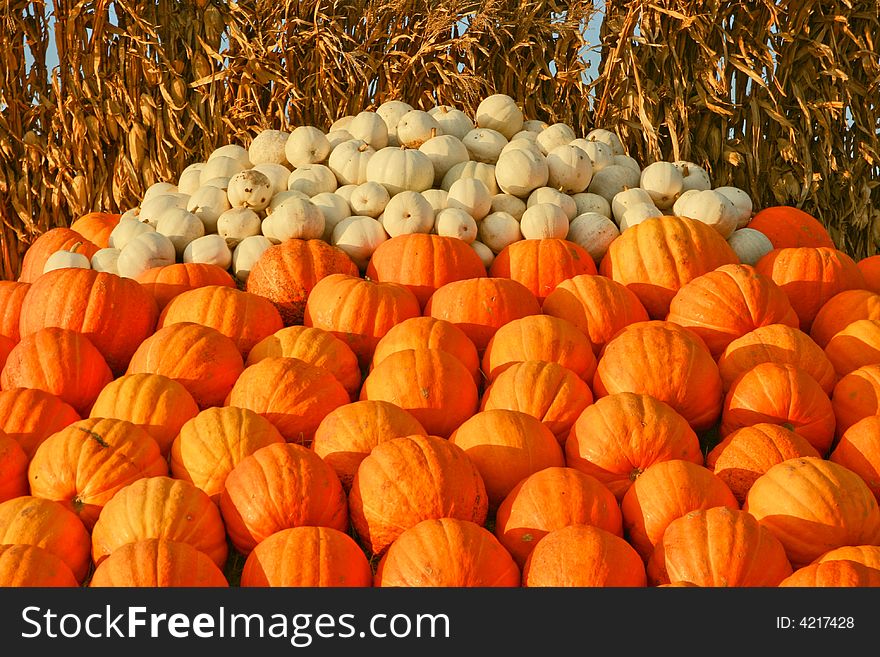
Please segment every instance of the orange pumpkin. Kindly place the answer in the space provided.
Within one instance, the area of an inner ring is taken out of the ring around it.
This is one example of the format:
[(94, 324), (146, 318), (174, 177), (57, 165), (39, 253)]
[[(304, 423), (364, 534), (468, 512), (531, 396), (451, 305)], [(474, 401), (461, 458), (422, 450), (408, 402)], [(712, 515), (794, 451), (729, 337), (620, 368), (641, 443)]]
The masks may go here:
[(670, 302), (681, 287), (695, 278), (726, 264), (739, 264), (739, 258), (719, 232), (705, 223), (685, 217), (664, 216), (649, 219), (631, 227), (614, 240), (600, 263), (599, 273), (626, 286), (638, 297), (651, 319), (660, 320), (668, 315)]
[(593, 390), (598, 398), (620, 392), (631, 392), (650, 395), (668, 404), (688, 421), (695, 431), (702, 431), (714, 425), (722, 411), (722, 385), (718, 368), (705, 344), (695, 333), (674, 323), (657, 320), (629, 324), (607, 343), (600, 357), (593, 382)]
[(865, 278), (866, 284), (866, 288), (872, 292), (880, 294), (880, 254), (859, 259), (856, 263)]
[(832, 396), (832, 406), (836, 422), (836, 436), (842, 436), (853, 424), (866, 417), (880, 414), (880, 364), (864, 365), (842, 377), (835, 386)]
[(174, 297), (184, 292), (204, 286), (223, 286), (235, 288), (236, 284), (230, 273), (218, 265), (209, 263), (174, 263), (174, 264), (151, 268), (138, 275), (136, 279), (151, 295), (156, 302), (160, 313)]
[(334, 469), (344, 489), (348, 494), (360, 462), (382, 441), (413, 435), (427, 435), (427, 432), (411, 413), (390, 402), (377, 400), (360, 400), (337, 408), (326, 415), (317, 428), (311, 448)]
[(29, 388), (17, 388), (0, 392), (0, 432), (15, 440), (23, 450), (29, 460), (41, 442), (51, 435), (81, 418), (74, 408), (56, 396), (42, 390)]
[(876, 498), (880, 502), (880, 416), (874, 415), (863, 418), (849, 427), (842, 435), (829, 456), (829, 460), (847, 468), (861, 477)]
[(191, 482), (208, 494), (214, 502), (218, 503), (228, 474), (244, 458), (261, 448), (272, 444), (285, 442), (278, 430), (267, 420), (258, 414), (247, 409), (228, 406), (205, 409), (186, 422), (173, 442), (170, 451), (170, 466), (172, 474), (175, 478)]
[(332, 468), (310, 450), (300, 445), (285, 443), (275, 443), (259, 449), (241, 459), (227, 475), (219, 504), (230, 540), (239, 552), (246, 555), (265, 539), (279, 531), (292, 527), (307, 526), (329, 527), (345, 533), (349, 528), (348, 507), (344, 491)]
[(689, 328), (705, 342), (714, 358), (718, 358), (730, 342), (761, 326), (782, 324), (798, 328), (799, 320), (786, 295), (773, 281), (759, 273), (750, 265), (723, 265), (715, 270), (697, 277), (681, 287), (671, 301), (667, 321)]
[(603, 397), (585, 409), (578, 418), (565, 444), (566, 465), (595, 477), (610, 489), (619, 501), (637, 478), (651, 465), (663, 460), (682, 459), (703, 465), (703, 455), (698, 437), (685, 419), (665, 403), (647, 395), (624, 392)]
[(238, 348), (230, 338), (211, 327), (189, 322), (180, 322), (159, 329), (142, 343), (132, 357), (127, 374), (147, 374), (160, 375), (177, 382), (185, 388), (200, 409), (223, 404), (227, 396), (244, 369), (243, 359)]
[(860, 319), (852, 322), (830, 339), (825, 348), (825, 353), (838, 375), (843, 376), (864, 365), (880, 363), (880, 319)]
[(836, 248), (827, 230), (821, 222), (801, 209), (791, 206), (782, 205), (766, 207), (760, 210), (751, 218), (748, 227), (759, 231), (766, 235), (775, 248), (804, 247), (817, 247)]
[(457, 238), (432, 234), (413, 233), (395, 236), (381, 243), (374, 252), (366, 269), (366, 277), (381, 282), (392, 282), (404, 285), (414, 294), (423, 308), (432, 294), (442, 286), (455, 281), (488, 276), (486, 268), (476, 253), (468, 244)]
[(364, 549), (372, 555), (382, 555), (404, 531), (424, 520), (448, 517), (471, 521), (482, 526), (488, 515), (488, 501), (485, 486), (477, 468), (463, 449), (441, 437), (413, 435), (384, 441), (375, 446), (370, 454), (363, 459), (354, 478), (349, 496), (350, 520)]
[(310, 364), (297, 358), (267, 357), (245, 368), (234, 384), (224, 405), (248, 409), (258, 413), (271, 422), (288, 442), (310, 444), (319, 424), (329, 412), (350, 402), (348, 393), (339, 381), (325, 368)]
[(0, 336), (0, 371), (4, 367), (9, 354), (11, 353), (16, 344), (13, 340), (5, 336)]
[(523, 571), (522, 586), (529, 587), (645, 587), (647, 583), (645, 567), (639, 554), (620, 536), (595, 526), (576, 524), (553, 530), (541, 539), (528, 556)]
[(89, 258), (100, 248), (93, 244), (77, 231), (64, 227), (57, 227), (44, 232), (33, 241), (25, 252), (21, 265), (21, 269), (18, 281), (28, 283), (32, 283), (42, 276), (46, 262), (53, 253), (63, 250), (69, 250), (79, 242), (78, 252)]
[(880, 319), (880, 294), (867, 289), (849, 289), (834, 295), (823, 304), (817, 313), (810, 330), (810, 336), (820, 347), (824, 349), (832, 337), (852, 322), (861, 319)]
[(23, 337), (10, 353), (0, 376), (0, 387), (6, 391), (19, 387), (40, 389), (55, 395), (74, 408), (79, 415), (86, 416), (101, 391), (114, 377), (103, 357), (86, 336), (73, 330), (54, 327), (47, 327)]
[(118, 224), (122, 215), (118, 213), (105, 212), (101, 211), (95, 211), (84, 214), (77, 219), (70, 225), (70, 229), (78, 233), (99, 248), (107, 248), (109, 245), (109, 237), (113, 230)]
[(24, 299), (30, 287), (29, 283), (10, 281), (0, 281), (0, 335), (8, 338), (17, 343), (21, 337), (19, 329), (21, 310)]
[(164, 588), (176, 587), (195, 588), (211, 587), (228, 588), (228, 583), (222, 571), (208, 556), (188, 543), (158, 538), (146, 538), (120, 546), (98, 565), (89, 583), (89, 587)]
[(549, 467), (534, 473), (519, 482), (501, 503), (496, 514), (495, 534), (520, 567), (524, 566), (529, 555), (535, 546), (551, 531), (570, 525), (582, 524), (595, 526), (622, 537), (622, 519), (621, 510), (612, 492), (594, 477), (568, 467)]
[(269, 300), (274, 304), (286, 326), (302, 324), (307, 300), (312, 290), (319, 281), (331, 274), (358, 276), (358, 267), (344, 251), (319, 239), (290, 239), (266, 249), (253, 266), (246, 283), (246, 290)]
[(0, 433), (0, 503), (13, 498), (30, 494), (27, 478), (28, 457), (16, 440)]
[(425, 519), (404, 531), (391, 545), (378, 563), (374, 583), (378, 587), (518, 587), (520, 583), (520, 570), (509, 554), (491, 532), (471, 521), (454, 518)]
[(813, 563), (843, 559), (860, 563), (868, 567), (880, 570), (880, 545), (861, 545), (857, 546), (844, 546), (830, 550), (816, 559)]
[(793, 572), (781, 541), (748, 512), (723, 506), (717, 506), (688, 513), (669, 523), (648, 562), (648, 576), (653, 585), (669, 583), (673, 581), (688, 581), (702, 587), (775, 587)]
[(368, 559), (352, 537), (338, 530), (329, 527), (299, 526), (278, 531), (260, 542), (247, 557), (241, 575), (240, 586), (248, 587), (371, 587), (373, 576)]
[(836, 560), (805, 565), (794, 572), (779, 584), (780, 587), (815, 588), (838, 587), (852, 588), (859, 587), (880, 587), (880, 569), (869, 568), (863, 564), (847, 560)]
[(493, 277), (510, 278), (523, 284), (542, 302), (561, 282), (579, 275), (594, 275), (598, 274), (594, 260), (584, 248), (570, 241), (554, 238), (525, 239), (514, 242), (503, 248), (495, 257), (489, 269), (489, 275)]
[(19, 544), (0, 545), (0, 587), (5, 588), (38, 587), (42, 588), (51, 587), (78, 587), (79, 583), (74, 576), (69, 566), (57, 555), (43, 548), (33, 545)]

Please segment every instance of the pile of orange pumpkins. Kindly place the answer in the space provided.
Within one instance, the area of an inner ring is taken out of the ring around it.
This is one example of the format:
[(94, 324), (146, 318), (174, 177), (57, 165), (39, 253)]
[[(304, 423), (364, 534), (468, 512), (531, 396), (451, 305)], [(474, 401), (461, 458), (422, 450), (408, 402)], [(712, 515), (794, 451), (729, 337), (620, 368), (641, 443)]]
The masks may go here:
[(880, 255), (857, 261), (836, 248), (820, 222), (795, 208), (775, 207), (757, 212), (775, 248), (753, 265), (742, 264), (725, 239), (705, 223), (674, 215), (650, 218), (621, 233), (598, 263), (576, 244), (559, 238), (524, 239), (508, 245), (487, 268), (469, 244), (452, 237), (414, 232), (390, 238), (378, 247), (363, 272), (346, 253), (322, 240), (291, 239), (267, 248), (243, 285), (216, 264), (178, 263), (155, 268), (135, 279), (86, 268), (43, 269), (49, 256), (78, 242), (102, 248), (120, 216), (97, 212), (39, 236), (26, 253), (20, 278), (0, 284), (0, 586), (505, 586), (644, 587), (880, 586)]

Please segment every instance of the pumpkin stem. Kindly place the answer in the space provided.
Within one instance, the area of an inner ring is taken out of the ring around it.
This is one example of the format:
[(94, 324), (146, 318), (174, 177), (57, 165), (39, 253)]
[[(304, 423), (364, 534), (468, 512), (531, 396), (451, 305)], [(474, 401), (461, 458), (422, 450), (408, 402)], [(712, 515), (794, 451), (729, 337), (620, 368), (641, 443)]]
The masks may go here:
[(76, 253), (78, 248), (82, 246), (84, 244), (81, 242), (77, 242), (67, 250), (71, 253)]

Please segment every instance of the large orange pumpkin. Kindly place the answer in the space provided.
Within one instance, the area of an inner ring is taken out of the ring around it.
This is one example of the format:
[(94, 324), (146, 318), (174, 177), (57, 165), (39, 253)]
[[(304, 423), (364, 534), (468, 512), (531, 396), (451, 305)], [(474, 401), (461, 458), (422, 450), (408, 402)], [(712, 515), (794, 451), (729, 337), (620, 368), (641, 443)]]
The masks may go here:
[(168, 474), (168, 466), (155, 440), (142, 429), (125, 420), (97, 418), (89, 418), (78, 421), (46, 439), (37, 449), (28, 467), (28, 479), (32, 495), (57, 501), (78, 515), (88, 530), (93, 527), (103, 507), (120, 489), (141, 478)]
[(880, 414), (880, 364), (864, 365), (842, 377), (835, 386), (832, 395), (832, 405), (836, 423), (836, 436), (842, 436), (844, 432), (857, 422), (866, 417)]
[(568, 320), (589, 337), (596, 355), (600, 353), (601, 349), (619, 330), (632, 323), (649, 320), (648, 314), (638, 297), (627, 287), (605, 276), (582, 274), (561, 282), (543, 301), (542, 310), (544, 314)]
[(706, 223), (684, 217), (666, 216), (648, 219), (628, 229), (612, 242), (600, 265), (600, 273), (628, 287), (639, 299), (652, 319), (665, 319), (672, 299), (681, 287), (695, 278), (726, 264), (739, 264), (739, 258), (721, 234)]
[(634, 481), (651, 465), (662, 460), (682, 459), (703, 465), (703, 455), (698, 437), (686, 420), (667, 404), (648, 395), (624, 392), (610, 395), (597, 400), (580, 414), (565, 444), (566, 465), (595, 477), (610, 489), (617, 499), (621, 500)]
[(107, 248), (109, 245), (109, 237), (113, 230), (118, 224), (121, 218), (122, 214), (100, 211), (95, 211), (84, 214), (77, 219), (70, 225), (70, 229), (80, 234), (90, 242), (94, 244), (99, 248)]
[(80, 244), (77, 251), (89, 258), (100, 248), (77, 231), (64, 227), (57, 227), (44, 232), (31, 243), (24, 255), (18, 280), (22, 282), (32, 283), (43, 274), (46, 261), (55, 251), (70, 250), (75, 244)]
[(361, 400), (339, 407), (327, 414), (317, 428), (311, 448), (333, 468), (347, 494), (350, 489), (355, 475), (362, 460), (369, 455), (374, 447), (385, 440), (413, 435), (427, 435), (427, 431), (411, 413), (390, 402), (378, 400)]
[(98, 565), (89, 582), (89, 587), (163, 588), (178, 587), (193, 588), (214, 587), (225, 588), (229, 585), (221, 569), (204, 553), (187, 543), (159, 538), (146, 538), (120, 546)]
[(880, 319), (859, 319), (849, 324), (830, 339), (825, 348), (825, 353), (838, 375), (843, 376), (864, 365), (880, 363)]
[(127, 375), (146, 374), (160, 375), (175, 381), (184, 387), (201, 409), (222, 404), (244, 369), (243, 359), (239, 350), (230, 338), (211, 327), (191, 322), (180, 322), (161, 328), (143, 342), (134, 354), (129, 365)]
[(32, 545), (46, 550), (62, 560), (71, 571), (77, 582), (82, 582), (87, 575), (90, 565), (90, 540), (88, 532), (77, 515), (57, 502), (29, 495), (25, 495), (0, 503), (0, 545)]
[(595, 526), (622, 537), (622, 514), (616, 499), (609, 489), (593, 477), (568, 467), (549, 467), (534, 473), (519, 482), (501, 503), (496, 514), (495, 534), (521, 568), (536, 544), (551, 531), (570, 525), (583, 524)]
[(351, 521), (361, 543), (369, 554), (380, 555), (406, 530), (424, 520), (451, 517), (483, 525), (488, 515), (488, 501), (484, 483), (474, 463), (461, 448), (441, 437), (413, 435), (384, 441), (375, 446), (370, 454), (362, 460), (355, 476), (349, 496), (349, 506)]
[(11, 353), (16, 344), (13, 340), (5, 336), (0, 336), (0, 371), (4, 367), (9, 354)]
[(863, 289), (865, 285), (864, 277), (851, 257), (842, 251), (826, 247), (777, 248), (763, 256), (755, 265), (758, 272), (772, 279), (786, 294), (799, 319), (801, 330), (809, 333), (815, 317), (824, 304), (838, 293), (851, 289)]
[(520, 583), (520, 569), (494, 535), (483, 527), (471, 521), (454, 518), (425, 519), (406, 530), (394, 541), (378, 563), (374, 583), (378, 587), (518, 587)]
[(34, 545), (20, 544), (0, 544), (0, 588), (46, 587), (78, 587), (79, 583), (74, 576), (69, 566), (57, 555), (43, 548)]
[(779, 584), (780, 587), (812, 588), (841, 587), (845, 588), (866, 587), (876, 588), (880, 586), (880, 569), (871, 568), (860, 563), (847, 560), (836, 560), (805, 565), (794, 572)]
[(861, 319), (880, 319), (880, 294), (867, 289), (849, 289), (836, 294), (826, 301), (817, 312), (810, 329), (810, 336), (820, 347), (824, 349), (832, 337), (852, 322)]
[(764, 422), (786, 426), (807, 439), (820, 454), (826, 454), (832, 443), (835, 433), (835, 421), (831, 401), (818, 383), (809, 374), (794, 366), (769, 362), (758, 365), (740, 376), (732, 385), (725, 398), (721, 421), (721, 435), (725, 436), (738, 429)]
[(21, 447), (29, 460), (41, 442), (49, 436), (81, 418), (74, 408), (55, 395), (38, 389), (26, 388), (16, 388), (0, 392), (0, 432), (15, 440)]
[(302, 324), (307, 300), (314, 286), (325, 277), (331, 274), (342, 274), (358, 276), (358, 267), (344, 251), (319, 239), (291, 239), (270, 247), (258, 258), (247, 279), (246, 290), (270, 300), (278, 310), (285, 326)]
[(344, 532), (349, 529), (348, 506), (345, 494), (333, 469), (312, 451), (300, 445), (287, 443), (274, 443), (258, 449), (239, 461), (226, 477), (219, 504), (230, 540), (240, 553), (248, 554), (265, 539), (277, 532), (291, 527), (306, 526), (318, 526), (329, 527)]
[(561, 282), (579, 275), (594, 275), (598, 273), (594, 260), (584, 248), (567, 240), (554, 238), (526, 239), (513, 242), (501, 250), (496, 256), (489, 269), (489, 275), (493, 277), (511, 278), (523, 284), (542, 302)]
[(271, 422), (288, 442), (310, 444), (319, 424), (329, 412), (350, 402), (348, 393), (339, 381), (325, 368), (311, 364), (297, 358), (267, 357), (245, 368), (236, 381), (227, 397), (225, 405), (249, 409), (261, 415)]
[(86, 336), (104, 357), (113, 372), (118, 375), (124, 372), (133, 354), (143, 340), (153, 333), (156, 327), (158, 311), (152, 296), (136, 281), (109, 273), (77, 268), (65, 268), (51, 271), (35, 280), (28, 291), (21, 308), (20, 332), (23, 338), (45, 327), (58, 327), (76, 331)]
[(816, 559), (813, 563), (843, 559), (860, 563), (871, 568), (880, 570), (880, 545), (861, 545), (857, 546), (844, 546), (830, 550)]
[(189, 290), (177, 295), (165, 306), (159, 318), (158, 329), (177, 323), (192, 322), (213, 328), (232, 340), (245, 359), (252, 347), (261, 340), (281, 329), (283, 325), (281, 317), (275, 307), (268, 299), (252, 293), (221, 285), (209, 285)]
[(173, 477), (191, 482), (208, 494), (218, 504), (228, 474), (242, 459), (259, 449), (271, 444), (285, 442), (278, 430), (267, 420), (260, 415), (247, 409), (228, 406), (205, 409), (182, 425), (170, 448), (170, 466)]
[(395, 236), (381, 243), (374, 252), (366, 269), (366, 277), (381, 282), (395, 282), (406, 286), (416, 297), (423, 309), (432, 293), (444, 285), (454, 281), (487, 276), (486, 268), (476, 253), (468, 244), (457, 238), (432, 234), (413, 233)]
[(695, 431), (705, 430), (714, 425), (721, 413), (722, 401), (722, 385), (718, 368), (704, 342), (692, 331), (671, 322), (651, 320), (628, 325), (607, 343), (600, 357), (593, 382), (593, 390), (597, 398), (620, 392), (631, 392), (650, 395), (668, 404), (688, 421)]
[(866, 288), (872, 292), (880, 294), (880, 254), (859, 259), (856, 263), (865, 278), (866, 284)]
[(876, 498), (880, 501), (880, 416), (873, 415), (864, 418), (849, 427), (842, 435), (829, 456), (829, 460), (844, 466), (854, 472), (862, 478)]
[(9, 499), (30, 494), (27, 477), (28, 463), (28, 456), (15, 439), (0, 433), (0, 503)]
[(331, 527), (315, 526), (299, 526), (281, 530), (262, 540), (247, 557), (241, 575), (240, 586), (248, 587), (372, 587), (373, 574), (366, 556), (351, 536)]
[(91, 538), (92, 558), (97, 566), (113, 552), (128, 543), (153, 538), (185, 542), (204, 553), (220, 568), (224, 567), (228, 553), (227, 537), (219, 509), (203, 491), (191, 483), (165, 476), (141, 478), (119, 490), (103, 508), (93, 529)]
[(821, 222), (804, 211), (792, 206), (767, 206), (758, 211), (749, 222), (748, 227), (759, 231), (766, 235), (775, 248), (804, 247), (817, 247), (836, 248), (827, 230)]
[(793, 572), (781, 541), (748, 512), (723, 506), (717, 506), (688, 513), (669, 523), (648, 562), (648, 575), (653, 585), (678, 581), (688, 581), (702, 587), (775, 587)]
[(47, 327), (23, 337), (10, 353), (0, 376), (0, 386), (6, 391), (19, 387), (40, 389), (55, 395), (74, 408), (79, 415), (86, 416), (102, 389), (114, 378), (104, 358), (86, 336), (73, 330), (54, 327)]
[(779, 324), (798, 327), (799, 320), (786, 295), (773, 281), (759, 273), (750, 265), (723, 265), (715, 270), (697, 277), (681, 287), (671, 301), (667, 321), (689, 328), (703, 339), (714, 358), (718, 358), (730, 342), (761, 326)]
[(175, 263), (173, 264), (150, 268), (139, 275), (136, 279), (155, 299), (158, 309), (160, 313), (174, 297), (184, 292), (201, 287), (214, 285), (235, 288), (236, 284), (230, 273), (218, 265), (209, 263)]
[(24, 299), (30, 287), (29, 283), (10, 281), (0, 281), (0, 335), (8, 338), (17, 343), (21, 337), (19, 329), (21, 310)]
[(522, 586), (530, 587), (645, 587), (647, 582), (645, 567), (640, 556), (631, 545), (619, 536), (596, 526), (576, 524), (553, 530), (541, 539), (529, 555), (523, 569)]
[(858, 475), (842, 465), (816, 457), (801, 457), (784, 461), (772, 467), (754, 482), (749, 492), (743, 509), (749, 511), (781, 541), (794, 568), (805, 565), (832, 549), (848, 545), (880, 544), (880, 506), (868, 487)]
[(731, 491), (723, 481), (709, 469), (689, 461), (673, 459), (656, 463), (645, 470), (627, 491), (621, 502), (624, 531), (629, 541), (647, 562), (669, 524), (674, 520), (690, 512), (717, 506), (725, 506), (739, 510), (739, 504)]

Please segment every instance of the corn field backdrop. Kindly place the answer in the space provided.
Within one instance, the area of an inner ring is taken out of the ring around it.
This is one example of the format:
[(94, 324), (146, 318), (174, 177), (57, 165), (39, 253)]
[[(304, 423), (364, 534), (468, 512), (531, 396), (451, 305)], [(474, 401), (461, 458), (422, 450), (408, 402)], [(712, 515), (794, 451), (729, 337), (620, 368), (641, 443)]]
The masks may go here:
[[(642, 165), (658, 159), (689, 159), (709, 168), (714, 185), (732, 184), (748, 191), (758, 207), (780, 204), (800, 206), (827, 225), (839, 247), (858, 258), (877, 252), (880, 241), (880, 8), (879, 0), (663, 0), (651, 1), (417, 0), (54, 0), (0, 0), (0, 217), (3, 278), (16, 277), (23, 251), (38, 234), (94, 210), (121, 212), (135, 206), (147, 185), (164, 180), (175, 182), (181, 170), (227, 142), (245, 145), (262, 129), (312, 124), (326, 129), (333, 120), (396, 98), (423, 109), (445, 102), (472, 113), (482, 96), (507, 92), (523, 105), (527, 118), (569, 123), (580, 134), (594, 127), (612, 127)], [(592, 44), (585, 26), (598, 15), (602, 26)], [(600, 65), (591, 68), (589, 53), (594, 53)], [(56, 52), (59, 65), (48, 67)]]

